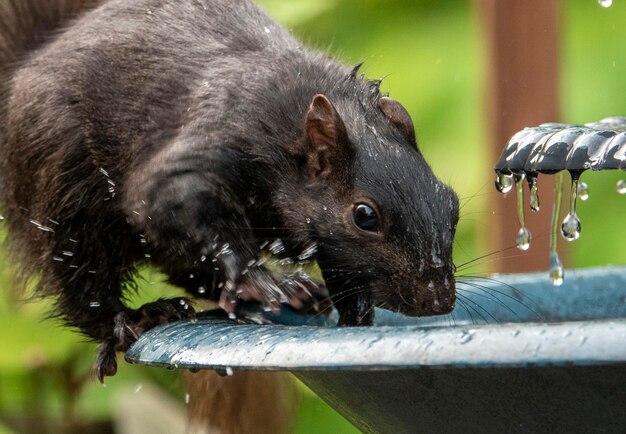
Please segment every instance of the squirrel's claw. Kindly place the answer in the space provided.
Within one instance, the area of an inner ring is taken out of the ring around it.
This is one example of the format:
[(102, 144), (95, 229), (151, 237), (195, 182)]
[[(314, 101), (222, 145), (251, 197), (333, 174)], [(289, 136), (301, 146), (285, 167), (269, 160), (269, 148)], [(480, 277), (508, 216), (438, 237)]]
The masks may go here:
[(99, 381), (103, 384), (105, 376), (113, 376), (117, 373), (116, 351), (124, 352), (146, 331), (158, 325), (193, 316), (195, 311), (187, 298), (174, 298), (172, 299), (160, 299), (154, 302), (148, 303), (135, 310), (129, 309), (121, 311), (115, 315), (113, 328), (111, 336), (100, 344), (94, 370)]

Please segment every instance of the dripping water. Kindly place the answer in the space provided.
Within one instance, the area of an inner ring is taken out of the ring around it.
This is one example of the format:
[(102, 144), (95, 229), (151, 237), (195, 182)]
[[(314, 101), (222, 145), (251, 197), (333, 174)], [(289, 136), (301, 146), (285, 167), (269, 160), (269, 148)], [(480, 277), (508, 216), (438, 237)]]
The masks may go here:
[(557, 249), (559, 226), (559, 219), (563, 180), (564, 172), (559, 172), (555, 178), (555, 196), (551, 221), (550, 246), (550, 266), (549, 275), (554, 286), (559, 286), (563, 283), (564, 277), (564, 270), (559, 257)]
[(529, 203), (531, 211), (538, 212), (540, 208), (540, 202), (538, 192), (537, 176), (528, 176), (528, 180), (530, 191)]
[(578, 188), (578, 181), (579, 174), (572, 173), (571, 176), (572, 180), (570, 200), (570, 209), (568, 214), (563, 221), (562, 226), (561, 224), (562, 236), (569, 241), (573, 241), (579, 238), (581, 230), (581, 226), (580, 221), (576, 213), (576, 204)]
[(581, 180), (578, 184), (577, 191), (577, 196), (579, 200), (586, 201), (589, 197), (589, 189), (588, 184), (582, 181)]
[(525, 225), (524, 202), (523, 186), (525, 175), (521, 174), (522, 175), (515, 175), (515, 183), (517, 195), (517, 211), (520, 228), (517, 235), (516, 241), (518, 249), (523, 250), (529, 250), (531, 239), (531, 234)]
[(513, 174), (505, 174), (501, 172), (497, 172), (497, 177), (495, 183), (496, 188), (499, 192), (504, 193), (508, 193), (512, 189), (513, 183)]

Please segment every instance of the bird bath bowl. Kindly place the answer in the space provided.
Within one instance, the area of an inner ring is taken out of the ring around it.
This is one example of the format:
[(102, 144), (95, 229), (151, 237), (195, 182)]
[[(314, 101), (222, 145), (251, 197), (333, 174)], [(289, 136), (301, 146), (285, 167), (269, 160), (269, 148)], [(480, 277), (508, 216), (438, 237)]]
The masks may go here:
[(328, 403), (364, 432), (399, 433), (408, 432), (622, 432), (626, 426), (626, 268), (606, 267), (569, 272), (563, 286), (553, 287), (543, 273), (501, 276), (494, 280), (476, 281), (482, 288), (458, 285), (464, 300), (449, 317), (412, 318), (378, 309), (374, 327), (341, 328), (305, 325), (264, 325), (240, 324), (221, 318), (209, 316), (160, 326), (145, 333), (126, 353), (127, 362), (174, 368), (232, 370), (280, 370), (292, 372)]

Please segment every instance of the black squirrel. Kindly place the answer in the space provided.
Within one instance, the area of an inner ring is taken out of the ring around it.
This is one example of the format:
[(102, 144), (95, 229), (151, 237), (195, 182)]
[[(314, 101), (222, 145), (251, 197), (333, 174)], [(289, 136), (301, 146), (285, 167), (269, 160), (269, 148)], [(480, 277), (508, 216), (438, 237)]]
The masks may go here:
[(458, 219), (458, 200), (452, 189), (437, 179), (417, 148), (411, 117), (399, 103), (381, 94), (378, 81), (371, 81), (321, 53), (306, 49), (249, 0), (8, 0), (0, 3), (0, 72), (2, 99), (0, 110), (1, 196), (14, 252), (28, 275), (37, 275), (42, 293), (56, 295), (58, 314), (69, 324), (101, 344), (96, 368), (99, 378), (116, 373), (115, 351), (124, 351), (143, 331), (159, 323), (186, 316), (193, 310), (185, 299), (159, 300), (132, 311), (122, 303), (137, 264), (148, 262), (165, 272), (173, 283), (195, 295), (218, 301), (224, 310), (237, 316), (241, 301), (254, 300), (273, 308), (286, 301), (296, 310), (317, 313), (326, 309), (326, 289), (303, 273), (279, 275), (264, 267), (261, 252), (317, 260), (329, 295), (340, 314), (340, 325), (371, 325), (375, 305), (414, 315), (448, 314), (455, 304), (455, 288), (452, 243)]

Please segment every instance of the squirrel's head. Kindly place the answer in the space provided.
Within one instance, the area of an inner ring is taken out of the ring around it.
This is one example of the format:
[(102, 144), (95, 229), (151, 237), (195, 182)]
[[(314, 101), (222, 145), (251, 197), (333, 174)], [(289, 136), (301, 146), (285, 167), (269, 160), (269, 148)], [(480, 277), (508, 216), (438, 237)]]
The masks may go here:
[(372, 304), (414, 316), (423, 316), (449, 313), (453, 309), (456, 298), (452, 247), (459, 214), (458, 198), (451, 188), (437, 179), (417, 148), (413, 124), (407, 111), (397, 101), (380, 96), (368, 101), (331, 100), (319, 94), (313, 97), (304, 119), (304, 137), (294, 155), (299, 163), (300, 183), (291, 194), (292, 205), (288, 213), (289, 226), (302, 232), (303, 238), (318, 241), (318, 261), (332, 298), (336, 301), (358, 293), (367, 295)]

